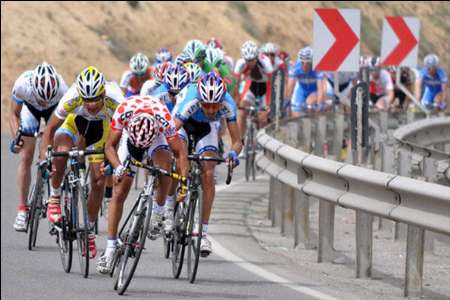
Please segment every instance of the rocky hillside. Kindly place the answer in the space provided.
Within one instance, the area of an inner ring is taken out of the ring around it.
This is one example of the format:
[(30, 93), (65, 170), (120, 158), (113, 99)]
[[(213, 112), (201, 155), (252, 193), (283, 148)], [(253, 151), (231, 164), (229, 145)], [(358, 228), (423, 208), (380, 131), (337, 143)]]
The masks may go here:
[(260, 42), (273, 41), (295, 56), (299, 48), (312, 43), (312, 24), (313, 8), (320, 7), (359, 8), (362, 13), (362, 48), (361, 53), (378, 54), (381, 46), (382, 18), (387, 15), (418, 16), (421, 21), (421, 44), (419, 54), (420, 58), (430, 51), (438, 53), (448, 70), (450, 46), (448, 40), (450, 29), (450, 5), (446, 2), (352, 2), (212, 2), (127, 2), (1, 2), (1, 89), (2, 131), (5, 131), (6, 120), (3, 116), (9, 111), (10, 93), (14, 80), (24, 71), (45, 60), (55, 65), (58, 70), (70, 85), (81, 69), (88, 65), (95, 65), (106, 74), (108, 79), (118, 81), (127, 64), (129, 57), (139, 50), (151, 56), (158, 47), (167, 47), (177, 54), (189, 39), (196, 38), (204, 40), (212, 36), (219, 38), (223, 43), (227, 52), (236, 57), (240, 46), (245, 40), (252, 39)]

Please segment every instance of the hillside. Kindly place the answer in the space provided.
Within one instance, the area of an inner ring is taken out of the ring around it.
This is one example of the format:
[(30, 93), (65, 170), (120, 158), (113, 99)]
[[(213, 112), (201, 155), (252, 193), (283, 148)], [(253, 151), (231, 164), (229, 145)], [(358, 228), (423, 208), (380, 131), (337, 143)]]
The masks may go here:
[(4, 117), (8, 110), (10, 101), (10, 92), (15, 79), (25, 70), (34, 68), (36, 64), (45, 60), (52, 63), (70, 85), (81, 68), (91, 64), (96, 65), (111, 80), (119, 80), (122, 73), (127, 66), (129, 56), (138, 51), (142, 51), (152, 57), (155, 50), (160, 47), (168, 47), (175, 53), (179, 52), (187, 41), (192, 38), (206, 39), (212, 36), (219, 38), (225, 46), (225, 50), (235, 57), (239, 55), (239, 47), (245, 40), (252, 39), (260, 42), (273, 41), (288, 51), (295, 57), (299, 48), (312, 43), (312, 25), (313, 8), (320, 7), (360, 8), (362, 12), (362, 54), (379, 54), (383, 17), (389, 15), (416, 16), (421, 20), (421, 44), (419, 52), (420, 59), (430, 51), (435, 51), (441, 58), (445, 67), (449, 70), (449, 60), (450, 44), (448, 40), (450, 29), (450, 6), (448, 2), (354, 2), (350, 1), (344, 2), (131, 2), (48, 2), (44, 4), (37, 2), (1, 2), (1, 89), (2, 129), (4, 133), (7, 122)]

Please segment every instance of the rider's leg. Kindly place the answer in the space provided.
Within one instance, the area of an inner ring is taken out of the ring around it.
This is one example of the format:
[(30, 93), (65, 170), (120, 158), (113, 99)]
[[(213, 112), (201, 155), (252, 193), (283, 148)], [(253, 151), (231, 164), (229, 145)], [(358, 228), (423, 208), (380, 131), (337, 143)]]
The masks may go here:
[(90, 163), (91, 171), (90, 175), (91, 183), (91, 188), (89, 192), (88, 201), (87, 205), (90, 225), (93, 226), (93, 225), (97, 219), (98, 213), (102, 203), (104, 193), (105, 177), (100, 171), (101, 165), (100, 161), (95, 163)]
[[(238, 117), (238, 124), (240, 132), (240, 136), (243, 138), (245, 137), (246, 129), (246, 125), (247, 111), (245, 110), (239, 110)], [(250, 105), (250, 103), (246, 101), (245, 100), (241, 101), (241, 107), (243, 107), (248, 108)]]
[[(152, 155), (152, 158), (154, 165), (165, 170), (170, 171), (171, 169), (171, 154), (165, 147), (155, 151)], [(159, 206), (163, 206), (165, 204), (165, 200), (167, 196), (172, 182), (171, 178), (163, 175), (158, 176), (159, 183), (158, 186), (158, 190), (156, 198), (156, 202), (157, 202)]]
[(20, 207), (24, 208), (27, 204), (27, 200), (31, 181), (31, 167), (33, 160), (36, 142), (36, 138), (30, 137), (22, 137), (24, 143), (19, 155), (20, 155), (20, 160), (18, 165), (17, 174), (17, 181), (19, 189), (19, 203)]
[(110, 205), (108, 212), (108, 240), (117, 240), (117, 235), (119, 223), (122, 216), (124, 203), (127, 197), (133, 182), (133, 177), (128, 176), (124, 176), (119, 183), (114, 185), (113, 192)]
[[(202, 177), (203, 199), (203, 212), (202, 223), (208, 225), (210, 216), (215, 195), (215, 182), (214, 177), (216, 162), (202, 162), (203, 170)], [(206, 156), (216, 157), (216, 152), (208, 151), (203, 153)]]

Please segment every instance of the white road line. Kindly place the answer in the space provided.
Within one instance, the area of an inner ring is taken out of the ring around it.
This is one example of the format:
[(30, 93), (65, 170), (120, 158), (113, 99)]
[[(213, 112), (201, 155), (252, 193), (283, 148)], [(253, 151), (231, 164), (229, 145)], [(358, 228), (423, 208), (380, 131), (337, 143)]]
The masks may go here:
[[(256, 265), (248, 262), (233, 253), (224, 247), (209, 235), (210, 240), (214, 243), (214, 253), (231, 262), (236, 263), (240, 267), (254, 274), (274, 283), (280, 284), (282, 286), (290, 288), (303, 294), (305, 294), (321, 300), (339, 300), (336, 298), (310, 288), (299, 285), (289, 280), (279, 276)], [(229, 185), (222, 185), (216, 186), (216, 192), (222, 191), (234, 185), (240, 184), (245, 181), (245, 177), (241, 180), (239, 180)], [(257, 179), (263, 178), (265, 175), (258, 175)]]

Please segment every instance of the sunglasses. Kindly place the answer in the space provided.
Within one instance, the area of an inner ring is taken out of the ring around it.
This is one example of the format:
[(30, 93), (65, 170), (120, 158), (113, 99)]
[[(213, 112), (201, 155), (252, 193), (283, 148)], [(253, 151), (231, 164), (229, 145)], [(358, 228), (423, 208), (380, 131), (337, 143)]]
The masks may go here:
[(256, 61), (256, 58), (252, 59), (247, 60), (249, 59), (244, 60), (248, 63), (251, 62)]
[(104, 99), (104, 95), (99, 95), (101, 96), (98, 96), (94, 98), (85, 98), (81, 97), (82, 101), (86, 103), (93, 103), (102, 101)]
[(210, 109), (212, 109), (216, 110), (220, 109), (221, 105), (221, 103), (203, 103), (201, 104), (202, 108), (209, 110)]

